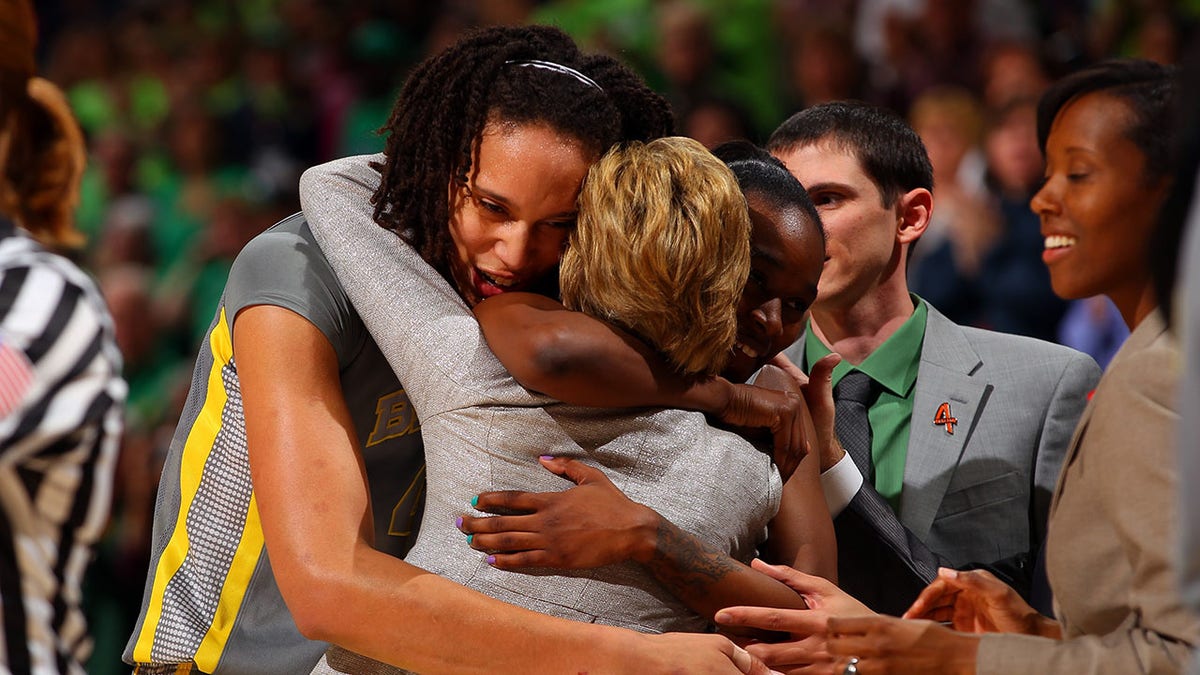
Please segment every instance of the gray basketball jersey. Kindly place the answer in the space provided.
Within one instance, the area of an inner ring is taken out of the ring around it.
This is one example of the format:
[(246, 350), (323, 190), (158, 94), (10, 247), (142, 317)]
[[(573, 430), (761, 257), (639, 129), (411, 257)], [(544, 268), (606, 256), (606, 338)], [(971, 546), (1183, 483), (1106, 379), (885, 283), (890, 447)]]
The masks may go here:
[(155, 513), (151, 563), (140, 616), (123, 658), (139, 665), (138, 672), (175, 672), (182, 663), (205, 673), (308, 673), (328, 645), (304, 639), (297, 629), (275, 583), (253, 500), (236, 363), (232, 353), (232, 325), (241, 308), (265, 304), (286, 308), (306, 318), (326, 336), (337, 354), (342, 384), (366, 466), (374, 516), (376, 548), (401, 558), (413, 544), (424, 501), (424, 462), (419, 423), (404, 390), (362, 324), (313, 239), (304, 218), (296, 214), (250, 241), (235, 261), (218, 311), (198, 358), (188, 399), (164, 466)]

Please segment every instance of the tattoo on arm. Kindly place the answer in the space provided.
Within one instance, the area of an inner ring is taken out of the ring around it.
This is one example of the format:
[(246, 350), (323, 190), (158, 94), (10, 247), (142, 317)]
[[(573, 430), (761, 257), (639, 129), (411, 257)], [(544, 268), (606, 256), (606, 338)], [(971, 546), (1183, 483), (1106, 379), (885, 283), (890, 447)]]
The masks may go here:
[(711, 585), (719, 582), (731, 573), (738, 569), (738, 565), (724, 552), (712, 548), (664, 519), (660, 521), (657, 533), (657, 545), (653, 557), (645, 565), (655, 579), (677, 597), (683, 598), (707, 592)]

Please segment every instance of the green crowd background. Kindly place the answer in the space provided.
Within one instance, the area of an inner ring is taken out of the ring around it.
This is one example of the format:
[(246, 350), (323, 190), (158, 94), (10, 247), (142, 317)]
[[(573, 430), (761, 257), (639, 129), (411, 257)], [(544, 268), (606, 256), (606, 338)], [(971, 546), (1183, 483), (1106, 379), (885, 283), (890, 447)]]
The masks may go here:
[(1053, 297), (1040, 258), (1038, 224), (1026, 205), (1043, 172), (1034, 134), (1034, 101), (1047, 83), (1073, 69), (1110, 56), (1135, 56), (1174, 63), (1200, 15), (1198, 0), (490, 0), (38, 0), (41, 70), (64, 88), (87, 136), (90, 156), (77, 218), (90, 243), (75, 257), (97, 277), (114, 315), (130, 396), (112, 520), (85, 590), (96, 646), (89, 670), (96, 675), (129, 671), (119, 657), (137, 614), (146, 572), (152, 510), (160, 465), (189, 384), (193, 361), (235, 255), (255, 234), (298, 209), (297, 180), (303, 168), (330, 158), (382, 150), (384, 140), (377, 133), (409, 68), (474, 27), (510, 23), (549, 23), (561, 26), (590, 51), (606, 51), (629, 63), (672, 102), (680, 132), (711, 146), (736, 137), (761, 142), (790, 113), (823, 101), (856, 97), (904, 113), (927, 144), (935, 171), (935, 218), (909, 270), (913, 289), (960, 323), (1031, 335), (1075, 346), (1106, 362), (1125, 335), (1120, 318), (1103, 299), (1066, 304)]

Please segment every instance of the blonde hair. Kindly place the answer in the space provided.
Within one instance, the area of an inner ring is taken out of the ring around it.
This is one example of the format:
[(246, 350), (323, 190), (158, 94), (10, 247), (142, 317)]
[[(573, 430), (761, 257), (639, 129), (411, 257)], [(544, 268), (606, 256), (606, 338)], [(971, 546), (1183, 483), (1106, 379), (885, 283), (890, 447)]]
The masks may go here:
[(659, 350), (678, 371), (687, 374), (716, 374), (724, 367), (736, 337), (737, 325), (736, 309), (748, 277), (750, 262), (750, 223), (745, 199), (732, 172), (699, 143), (689, 138), (673, 137), (613, 148), (590, 169), (580, 193), (578, 226), (572, 234), (560, 266), (560, 286), (564, 305), (626, 328)]
[(0, 213), (10, 217), (44, 243), (57, 247), (82, 245), (83, 237), (74, 227), (73, 213), (79, 197), (79, 186), (85, 163), (86, 151), (82, 134), (60, 89), (52, 83), (33, 74), (33, 54), (36, 38), (36, 26), (28, 0), (0, 0), (0, 61)]

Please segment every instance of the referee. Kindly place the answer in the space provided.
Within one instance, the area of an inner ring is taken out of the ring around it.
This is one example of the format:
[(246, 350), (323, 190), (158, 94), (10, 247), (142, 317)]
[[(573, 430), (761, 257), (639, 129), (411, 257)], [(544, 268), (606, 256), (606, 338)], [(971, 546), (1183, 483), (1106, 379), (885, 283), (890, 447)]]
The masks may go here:
[(108, 516), (126, 386), (120, 376), (121, 360), (114, 341), (112, 321), (92, 280), (66, 259), (44, 249), (79, 244), (71, 219), (84, 162), (84, 142), (59, 89), (34, 74), (35, 19), (28, 0), (0, 0), (0, 617), (4, 629), (0, 645), (0, 673), (82, 673), (91, 648), (81, 604), (81, 579)]

